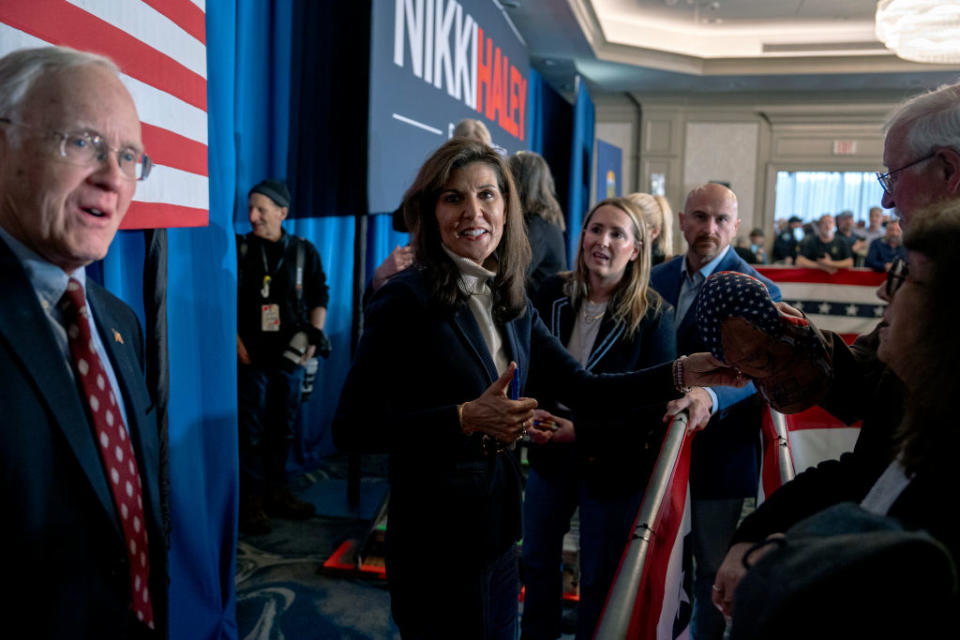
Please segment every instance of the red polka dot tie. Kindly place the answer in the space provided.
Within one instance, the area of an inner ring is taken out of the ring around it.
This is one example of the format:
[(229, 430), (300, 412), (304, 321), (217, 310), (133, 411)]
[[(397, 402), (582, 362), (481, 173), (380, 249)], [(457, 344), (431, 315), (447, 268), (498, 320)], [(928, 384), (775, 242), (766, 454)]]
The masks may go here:
[(88, 319), (83, 287), (77, 280), (70, 278), (66, 292), (60, 302), (75, 374), (84, 394), (87, 407), (98, 442), (98, 447), (124, 534), (129, 559), (132, 608), (138, 619), (152, 629), (154, 625), (152, 607), (148, 588), (149, 566), (149, 549), (143, 509), (141, 480), (133, 450), (123, 417), (101, 361), (94, 348)]

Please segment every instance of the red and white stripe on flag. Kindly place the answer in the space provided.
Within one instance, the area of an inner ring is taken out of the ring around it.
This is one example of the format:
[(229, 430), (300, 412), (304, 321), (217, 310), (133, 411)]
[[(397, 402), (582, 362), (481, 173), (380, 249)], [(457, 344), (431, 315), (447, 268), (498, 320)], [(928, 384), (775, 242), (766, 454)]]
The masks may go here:
[(785, 416), (791, 451), (795, 470), (799, 473), (825, 460), (838, 458), (841, 454), (852, 450), (859, 434), (861, 423), (857, 422), (852, 425), (846, 425), (818, 405), (799, 413)]
[[(792, 456), (787, 456), (786, 462), (781, 455), (782, 447), (789, 447), (789, 441), (784, 442), (777, 431), (772, 418), (771, 409), (767, 406), (762, 418), (761, 429), (762, 454), (760, 480), (758, 489), (757, 504), (761, 503), (770, 495), (783, 484), (783, 478), (795, 475), (795, 468), (792, 464)], [(785, 463), (791, 465), (791, 469), (782, 469)]]
[(767, 266), (759, 268), (760, 273), (777, 283), (781, 289), (783, 301), (803, 311), (817, 327), (839, 333), (849, 344), (858, 335), (872, 331), (882, 315), (885, 304), (876, 297), (876, 288), (885, 280), (885, 274), (863, 269), (844, 269), (832, 275), (818, 269)]
[(683, 561), (692, 556), (692, 548), (684, 548), (691, 529), (690, 500), (688, 484), (693, 432), (687, 430), (660, 508), (651, 525), (652, 538), (643, 567), (629, 628), (628, 638), (667, 640), (685, 639), (689, 637), (689, 622), (692, 603), (690, 564)]
[[(799, 473), (826, 460), (839, 458), (843, 453), (852, 451), (859, 434), (861, 423), (857, 422), (852, 425), (846, 425), (817, 405), (802, 412), (783, 416), (786, 428), (789, 458), (792, 463), (791, 476)], [(780, 487), (784, 476), (782, 467), (784, 463), (779, 451), (783, 445), (774, 426), (769, 408), (764, 413), (761, 432), (762, 448), (761, 476), (758, 497), (758, 504)]]
[[(877, 288), (885, 279), (885, 274), (863, 269), (843, 269), (832, 275), (818, 269), (767, 266), (758, 270), (780, 286), (783, 301), (803, 311), (817, 327), (839, 333), (848, 344), (859, 335), (873, 330), (882, 315), (885, 304), (876, 295)], [(798, 473), (827, 459), (836, 459), (843, 453), (852, 450), (859, 433), (859, 423), (848, 427), (818, 406), (799, 413), (785, 416), (790, 452), (794, 470)], [(780, 485), (781, 472), (779, 459), (776, 454), (779, 446), (769, 415), (765, 415), (762, 432), (763, 450), (760, 490), (758, 497), (761, 501)]]
[(120, 227), (125, 229), (203, 226), (208, 224), (209, 199), (207, 153), (207, 109), (205, 23), (205, 0), (5, 0), (0, 3), (0, 57), (17, 49), (54, 44), (94, 52), (111, 58), (121, 68), (121, 80), (134, 98), (142, 124), (142, 136), (146, 151), (155, 164), (148, 179), (138, 184), (133, 201)]

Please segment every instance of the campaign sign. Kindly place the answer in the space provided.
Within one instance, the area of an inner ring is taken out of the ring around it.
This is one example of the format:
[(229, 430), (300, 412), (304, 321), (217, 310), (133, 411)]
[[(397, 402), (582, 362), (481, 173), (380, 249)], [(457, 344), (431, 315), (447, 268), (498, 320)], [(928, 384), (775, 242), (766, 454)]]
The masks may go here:
[(369, 207), (372, 214), (394, 211), (425, 158), (450, 137), (456, 124), (466, 118), (480, 119), (490, 131), (495, 145), (510, 153), (529, 147), (525, 139), (527, 126), (528, 55), (523, 40), (499, 5), (491, 0), (374, 0), (372, 12), (369, 137)]

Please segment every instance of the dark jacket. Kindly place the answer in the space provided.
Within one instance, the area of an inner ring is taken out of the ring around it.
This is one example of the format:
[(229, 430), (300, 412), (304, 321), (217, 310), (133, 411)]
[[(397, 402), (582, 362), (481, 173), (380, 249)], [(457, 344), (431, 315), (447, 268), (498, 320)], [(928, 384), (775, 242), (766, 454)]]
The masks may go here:
[[(483, 453), (480, 434), (464, 435), (460, 428), (456, 405), (478, 398), (499, 376), (471, 311), (465, 305), (453, 311), (442, 308), (431, 299), (421, 270), (415, 267), (396, 275), (375, 294), (366, 311), (365, 329), (352, 367), (345, 381), (333, 425), (334, 441), (341, 450), (390, 452), (391, 494), (390, 529), (396, 545), (436, 542), (431, 532), (456, 528), (489, 558), (498, 556), (520, 536), (520, 474), (513, 455)], [(548, 331), (531, 303), (524, 314), (501, 327), (509, 357), (519, 365), (520, 395), (528, 395), (527, 386), (551, 385), (564, 403), (591, 416), (606, 417), (636, 406), (654, 405), (678, 396), (672, 385), (670, 364), (630, 374), (595, 376), (585, 372)], [(458, 538), (456, 546), (464, 544), (464, 537)]]
[(899, 380), (876, 356), (878, 333), (877, 329), (861, 337), (851, 346), (847, 346), (837, 334), (826, 331), (822, 332), (831, 356), (834, 383), (820, 405), (848, 425), (862, 419), (863, 423), (853, 452), (844, 454), (837, 460), (827, 460), (808, 470), (800, 470), (796, 478), (776, 491), (752, 514), (745, 519), (735, 535), (734, 541), (759, 541), (770, 533), (781, 532), (796, 522), (831, 505), (845, 501), (859, 502), (893, 459), (894, 453), (893, 435), (903, 415), (904, 390)]
[[(647, 481), (665, 432), (665, 424), (661, 421), (666, 405), (662, 403), (654, 407), (630, 412), (607, 421), (602, 428), (590, 428), (588, 417), (584, 416), (584, 428), (581, 433), (579, 416), (573, 416), (577, 429), (577, 442), (568, 444), (549, 444), (530, 447), (529, 464), (543, 476), (564, 475), (582, 470), (587, 488), (596, 495), (624, 495), (642, 490)], [(594, 373), (616, 373), (645, 368), (676, 358), (676, 340), (672, 325), (673, 308), (663, 301), (659, 310), (654, 307), (660, 296), (651, 290), (646, 294), (650, 306), (635, 335), (627, 339), (624, 323), (614, 323), (609, 314), (603, 317), (586, 369)], [(578, 312), (563, 289), (569, 278), (558, 274), (544, 281), (535, 304), (548, 329), (564, 345), (569, 342)], [(542, 407), (560, 416), (569, 417), (568, 412), (558, 406), (553, 390), (548, 388), (532, 390)]]
[(792, 229), (788, 229), (778, 234), (774, 242), (772, 257), (773, 263), (785, 261), (788, 257), (792, 260), (796, 259), (800, 243), (796, 240)]
[(527, 271), (527, 293), (532, 299), (536, 299), (536, 293), (543, 281), (547, 278), (567, 268), (566, 249), (563, 232), (559, 226), (549, 222), (538, 215), (529, 215), (524, 218), (527, 226), (527, 233), (532, 252), (531, 261)]
[[(715, 387), (719, 407), (704, 430), (697, 433), (693, 441), (690, 476), (691, 494), (693, 498), (736, 498), (756, 495), (759, 472), (758, 449), (762, 402), (752, 383), (743, 389), (728, 387)], [(651, 273), (651, 285), (670, 305), (676, 305), (680, 290), (682, 261), (687, 258), (684, 254), (653, 269)], [(681, 354), (709, 351), (700, 336), (696, 321), (696, 302), (693, 303), (677, 328), (677, 350)], [(713, 272), (732, 271), (748, 274), (763, 281), (775, 302), (781, 299), (779, 287), (745, 262), (731, 248)]]
[(864, 266), (879, 272), (886, 272), (886, 264), (891, 263), (897, 258), (906, 259), (906, 248), (901, 244), (894, 246), (890, 245), (885, 238), (877, 238), (870, 243)]
[[(387, 568), (395, 617), (456, 616), (461, 612), (475, 620), (480, 601), (479, 583), (483, 567), (509, 550), (520, 536), (521, 474), (514, 452), (484, 453), (481, 434), (465, 435), (460, 428), (457, 405), (478, 398), (499, 376), (470, 308), (465, 305), (449, 310), (432, 300), (421, 268), (414, 266), (390, 279), (374, 296), (366, 308), (365, 327), (352, 367), (345, 380), (333, 424), (334, 443), (343, 451), (389, 451), (391, 491), (387, 535)], [(528, 395), (528, 386), (550, 384), (567, 405), (601, 417), (623, 411), (643, 402), (651, 404), (675, 398), (670, 364), (631, 374), (595, 376), (585, 372), (546, 328), (531, 303), (523, 315), (502, 325), (501, 332), (509, 357), (518, 363), (520, 396)], [(458, 637), (478, 637), (477, 625), (458, 620)]]
[[(237, 237), (238, 249), (238, 291), (237, 330), (254, 364), (260, 367), (274, 365), (278, 362), (291, 337), (309, 320), (310, 310), (328, 305), (329, 291), (320, 256), (312, 243), (284, 231), (279, 241), (273, 242), (266, 241), (252, 233)], [(261, 305), (276, 304), (279, 311), (280, 324), (279, 331), (262, 331)], [(303, 249), (303, 269), (300, 295), (297, 294), (296, 283), (298, 247)], [(269, 286), (264, 288), (264, 276), (270, 276)]]
[[(128, 637), (133, 620), (126, 544), (109, 485), (83, 401), (35, 293), (16, 256), (0, 241), (0, 352), (2, 427), (0, 431), (0, 512), (5, 520), (0, 528), (0, 546), (8, 551), (2, 572), (9, 587), (0, 603), (0, 615), (5, 621), (4, 635), (11, 637), (120, 639)], [(168, 603), (167, 542), (161, 523), (159, 482), (160, 446), (155, 413), (145, 381), (142, 332), (132, 309), (88, 278), (87, 297), (122, 393), (129, 432), (143, 484), (143, 498), (150, 552), (150, 591), (156, 625), (165, 636)]]

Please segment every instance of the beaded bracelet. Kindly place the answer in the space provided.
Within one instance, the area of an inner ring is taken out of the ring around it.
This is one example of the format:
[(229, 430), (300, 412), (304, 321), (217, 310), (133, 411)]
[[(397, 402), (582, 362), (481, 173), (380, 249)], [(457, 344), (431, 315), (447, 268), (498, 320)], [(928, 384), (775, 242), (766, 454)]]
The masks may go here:
[(684, 376), (683, 361), (688, 357), (684, 356), (680, 356), (673, 364), (673, 378), (675, 389), (679, 392), (684, 394), (688, 393), (692, 388), (684, 385)]

